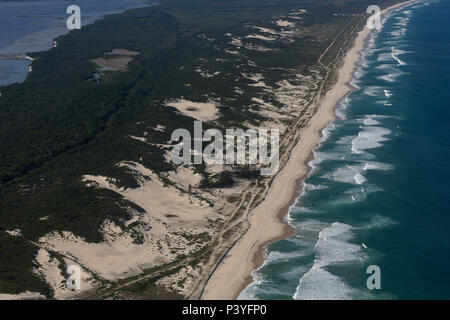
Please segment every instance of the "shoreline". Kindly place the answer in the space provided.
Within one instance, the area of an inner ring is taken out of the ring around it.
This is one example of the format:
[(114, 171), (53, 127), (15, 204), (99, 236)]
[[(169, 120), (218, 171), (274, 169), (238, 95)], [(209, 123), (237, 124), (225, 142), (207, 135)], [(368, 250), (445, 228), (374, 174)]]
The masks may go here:
[[(296, 229), (285, 220), (290, 208), (296, 203), (303, 190), (303, 183), (311, 170), (308, 164), (314, 157), (313, 152), (318, 146), (323, 130), (327, 124), (336, 119), (335, 110), (340, 101), (357, 89), (350, 84), (354, 77), (354, 73), (361, 58), (361, 52), (364, 48), (369, 37), (373, 32), (367, 28), (367, 22), (363, 29), (359, 31), (352, 47), (348, 50), (338, 71), (338, 80), (320, 101), (318, 110), (310, 120), (307, 127), (301, 130), (301, 138), (290, 152), (289, 160), (276, 176), (263, 201), (249, 213), (250, 227), (219, 264), (205, 286), (203, 295), (199, 298), (206, 300), (215, 300), (236, 299), (243, 290), (253, 281), (252, 272), (261, 267), (266, 259), (265, 250), (268, 244), (291, 237), (296, 234)], [(414, 3), (418, 0), (407, 0), (386, 8), (381, 11), (382, 16), (390, 11)], [(230, 280), (230, 273), (234, 275)]]

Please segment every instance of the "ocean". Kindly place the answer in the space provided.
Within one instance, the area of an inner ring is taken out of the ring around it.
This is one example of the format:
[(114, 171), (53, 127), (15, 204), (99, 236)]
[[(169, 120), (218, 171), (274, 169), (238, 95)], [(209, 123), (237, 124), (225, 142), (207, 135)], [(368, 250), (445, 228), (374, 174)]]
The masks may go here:
[[(68, 32), (66, 25), (66, 20), (69, 15), (66, 12), (68, 6), (73, 3), (62, 0), (38, 0), (36, 1), (16, 1), (0, 2), (0, 54), (17, 54), (44, 51), (50, 49), (53, 44), (53, 39)], [(81, 10), (81, 19), (82, 25), (87, 25), (103, 17), (108, 14), (118, 13), (128, 9), (151, 5), (153, 1), (145, 0), (78, 0), (72, 4), (78, 5)], [(23, 81), (27, 77), (30, 60), (4, 60), (0, 59), (0, 86)]]
[[(289, 211), (288, 222), (298, 230), (295, 236), (272, 244), (267, 248), (267, 257), (263, 266), (253, 272), (254, 281), (240, 294), (239, 299), (450, 299), (450, 68), (450, 0), (432, 0), (419, 2), (390, 12), (384, 20), (382, 29), (372, 34), (367, 43), (352, 84), (359, 89), (341, 101), (336, 111), (339, 119), (329, 124), (323, 131), (323, 136), (311, 162), (311, 173), (304, 183), (303, 193)], [(380, 289), (369, 290), (366, 283), (369, 275), (366, 268), (374, 264), (380, 268)]]

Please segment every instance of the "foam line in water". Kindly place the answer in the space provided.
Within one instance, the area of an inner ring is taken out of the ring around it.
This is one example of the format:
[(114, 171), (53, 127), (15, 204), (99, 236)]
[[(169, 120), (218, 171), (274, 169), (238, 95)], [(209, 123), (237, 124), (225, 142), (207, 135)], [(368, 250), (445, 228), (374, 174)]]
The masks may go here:
[(405, 62), (399, 59), (398, 56), (398, 55), (406, 53), (407, 52), (394, 48), (396, 47), (392, 47), (391, 50), (391, 55), (394, 60), (396, 60), (399, 66), (405, 65)]
[(377, 115), (365, 115), (367, 116), (363, 119), (358, 119), (359, 122), (363, 122), (363, 124), (367, 126), (371, 126), (380, 125), (381, 123), (379, 121), (375, 120), (376, 116)]
[(321, 299), (329, 300), (330, 299), (351, 299), (354, 290), (349, 286), (340, 278), (325, 269), (329, 265), (340, 263), (360, 263), (364, 260), (365, 256), (360, 245), (353, 244), (348, 241), (352, 239), (352, 228), (350, 225), (338, 222), (334, 222), (331, 226), (324, 228), (319, 234), (319, 238), (315, 246), (316, 258), (311, 269), (300, 278), (299, 284), (293, 298), (298, 300)]
[(359, 185), (363, 184), (366, 180), (366, 179), (361, 173), (363, 168), (364, 167), (360, 165), (358, 166), (352, 166), (348, 165), (346, 166), (337, 168), (337, 170), (331, 174), (334, 181), (346, 183), (354, 183)]
[(381, 142), (388, 141), (387, 135), (391, 134), (390, 130), (386, 128), (377, 126), (365, 126), (358, 134), (358, 136), (352, 140), (352, 148), (351, 146), (352, 153), (360, 154), (364, 150), (377, 148), (382, 146)]

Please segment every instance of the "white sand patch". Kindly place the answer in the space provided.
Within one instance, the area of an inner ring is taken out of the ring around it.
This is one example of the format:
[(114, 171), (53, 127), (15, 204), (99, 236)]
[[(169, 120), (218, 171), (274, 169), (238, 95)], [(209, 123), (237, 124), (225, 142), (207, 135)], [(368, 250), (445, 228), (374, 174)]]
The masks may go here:
[(233, 55), (239, 55), (239, 52), (238, 51), (234, 51), (226, 49), (225, 52)]
[(16, 229), (12, 230), (6, 230), (6, 234), (7, 233), (11, 236), (21, 236), (21, 230), (19, 229)]
[(256, 51), (263, 52), (275, 51), (275, 49), (269, 48), (263, 46), (251, 44), (246, 44), (244, 47), (245, 49), (250, 50)]
[(295, 23), (283, 20), (278, 20), (275, 22), (278, 26), (283, 27), (294, 27), (295, 25)]
[(248, 85), (250, 86), (255, 87), (259, 87), (270, 88), (262, 81), (260, 80), (264, 79), (263, 75), (261, 73), (253, 74), (241, 73), (242, 77), (249, 80), (254, 81), (254, 83), (250, 84)]
[(278, 39), (274, 37), (269, 37), (261, 35), (253, 34), (251, 34), (245, 37), (249, 39), (255, 38), (253, 39), (258, 39), (266, 41), (274, 41)]
[(146, 141), (145, 137), (141, 137), (133, 136), (130, 135), (129, 137), (135, 140), (141, 141), (142, 142), (146, 142)]
[(198, 68), (195, 70), (201, 77), (206, 78), (211, 78), (215, 76), (215, 74), (212, 74), (199, 68)]
[(0, 300), (40, 300), (45, 299), (45, 296), (37, 292), (31, 292), (27, 291), (19, 294), (0, 294)]
[(230, 43), (231, 44), (238, 47), (241, 47), (243, 44), (241, 39), (237, 37), (233, 37)]
[(262, 27), (254, 26), (254, 28), (258, 29), (260, 32), (265, 33), (266, 33), (274, 35), (280, 35), (280, 32), (278, 32), (272, 29)]
[(255, 82), (257, 82), (263, 79), (264, 79), (263, 74), (259, 73), (255, 74), (250, 74), (242, 73), (242, 76), (246, 78)]
[(152, 130), (157, 131), (164, 132), (164, 131), (166, 127), (163, 125), (158, 124), (156, 127), (151, 128)]
[[(119, 166), (128, 168), (135, 173), (135, 177), (139, 180), (141, 187), (127, 190), (117, 188), (111, 180), (104, 177), (96, 176), (84, 176), (83, 181), (96, 181), (101, 187), (113, 190), (119, 193), (127, 199), (135, 203), (140, 206), (152, 216), (164, 222), (171, 222), (164, 216), (168, 213), (175, 213), (181, 218), (189, 222), (195, 223), (195, 221), (199, 221), (207, 217), (211, 217), (215, 215), (213, 211), (206, 202), (202, 202), (198, 200), (192, 199), (187, 195), (182, 193), (172, 186), (166, 186), (164, 182), (154, 173), (140, 164), (131, 162), (120, 163)], [(179, 169), (179, 176), (177, 172), (177, 177), (183, 179), (183, 181), (198, 181), (199, 175), (195, 174), (189, 169)]]
[[(63, 232), (62, 234), (52, 233), (45, 236), (39, 239), (42, 246), (48, 249), (73, 257), (76, 262), (87, 267), (92, 271), (104, 278), (109, 280), (113, 280), (141, 273), (143, 268), (153, 266), (164, 261), (164, 256), (160, 254), (148, 243), (142, 245), (133, 243), (133, 239), (129, 233), (125, 233), (115, 237), (113, 241), (109, 240), (101, 243), (88, 243), (82, 238), (76, 236), (70, 232)], [(157, 225), (152, 225), (151, 227), (155, 228)], [(154, 230), (155, 233), (161, 230)]]
[(240, 95), (244, 94), (244, 91), (237, 87), (235, 87), (234, 92)]
[(296, 11), (295, 10), (291, 12), (291, 14), (296, 15), (298, 15), (303, 14), (308, 12), (308, 11), (304, 9), (300, 9)]
[(258, 103), (258, 104), (270, 109), (276, 109), (276, 107), (271, 104), (266, 102), (263, 100), (259, 98), (253, 97), (252, 100), (253, 101), (257, 103)]
[(180, 100), (175, 100), (166, 102), (166, 106), (173, 107), (175, 108), (183, 114), (192, 118), (203, 121), (209, 121), (217, 119), (219, 116), (219, 111), (216, 105), (216, 103), (211, 101), (207, 102), (194, 102), (182, 99), (178, 99)]
[(103, 57), (98, 58), (94, 59), (91, 59), (91, 61), (101, 67), (119, 71), (126, 71), (128, 63), (132, 61), (133, 57), (139, 54), (139, 52), (131, 51), (124, 49), (114, 49), (110, 52), (105, 53)]
[(260, 87), (269, 88), (264, 82), (260, 81), (252, 84), (249, 84), (249, 86), (256, 87)]

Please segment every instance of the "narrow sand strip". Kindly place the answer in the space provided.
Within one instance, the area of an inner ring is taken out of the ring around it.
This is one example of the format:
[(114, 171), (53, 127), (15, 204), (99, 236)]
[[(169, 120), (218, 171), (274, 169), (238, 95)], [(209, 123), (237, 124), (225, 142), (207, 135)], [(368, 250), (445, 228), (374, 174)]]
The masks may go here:
[[(313, 150), (317, 145), (324, 127), (335, 118), (334, 110), (339, 101), (353, 90), (348, 84), (352, 80), (354, 71), (360, 58), (359, 52), (364, 48), (365, 41), (371, 32), (366, 26), (358, 35), (352, 48), (347, 52), (343, 65), (339, 71), (338, 81), (327, 93), (321, 103), (317, 112), (311, 119), (308, 127), (303, 130), (299, 141), (292, 151), (288, 162), (275, 178), (269, 191), (265, 198), (249, 215), (250, 228), (244, 236), (238, 241), (218, 267), (208, 282), (201, 299), (236, 299), (240, 292), (252, 281), (251, 272), (261, 266), (264, 261), (264, 248), (267, 244), (293, 235), (294, 231), (284, 220), (289, 208), (295, 201), (300, 189), (299, 185), (306, 176), (310, 169), (307, 163), (310, 159)], [(392, 6), (382, 11), (383, 14), (391, 10), (416, 1), (410, 0)]]

